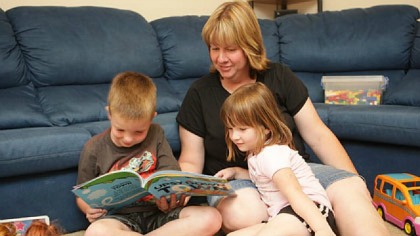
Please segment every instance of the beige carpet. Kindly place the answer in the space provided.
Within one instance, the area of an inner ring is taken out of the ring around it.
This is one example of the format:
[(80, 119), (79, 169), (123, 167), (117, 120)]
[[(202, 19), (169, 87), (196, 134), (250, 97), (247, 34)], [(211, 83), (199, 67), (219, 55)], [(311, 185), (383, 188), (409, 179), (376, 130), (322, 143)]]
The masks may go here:
[[(400, 229), (391, 224), (387, 223), (387, 227), (389, 228), (390, 234), (390, 235), (395, 236), (404, 236), (406, 235), (403, 230)], [(66, 236), (82, 236), (84, 235), (84, 231), (80, 231), (78, 232), (71, 233), (69, 234), (64, 235)]]

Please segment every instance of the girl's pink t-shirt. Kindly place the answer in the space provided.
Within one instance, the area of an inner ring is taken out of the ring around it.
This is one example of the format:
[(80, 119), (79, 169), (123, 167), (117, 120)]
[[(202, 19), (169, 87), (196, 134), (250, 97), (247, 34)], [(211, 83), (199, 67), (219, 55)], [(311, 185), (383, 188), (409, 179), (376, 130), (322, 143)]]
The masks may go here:
[(283, 207), (290, 205), (285, 197), (276, 187), (272, 179), (274, 174), (279, 170), (283, 168), (291, 168), (301, 186), (304, 193), (308, 195), (309, 198), (318, 203), (326, 206), (330, 209), (332, 209), (331, 203), (329, 201), (325, 190), (313, 173), (310, 167), (298, 153), (298, 152), (290, 148), (286, 145), (273, 145), (265, 147), (258, 155), (250, 155), (248, 158), (248, 164), (249, 174), (252, 181), (258, 189), (261, 195), (262, 199), (268, 207), (268, 211), (270, 218), (276, 216)]

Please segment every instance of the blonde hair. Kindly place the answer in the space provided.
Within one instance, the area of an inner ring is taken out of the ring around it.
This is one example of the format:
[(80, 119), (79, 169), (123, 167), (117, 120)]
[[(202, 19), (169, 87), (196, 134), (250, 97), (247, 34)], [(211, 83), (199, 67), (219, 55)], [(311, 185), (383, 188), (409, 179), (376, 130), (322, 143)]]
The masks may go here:
[(142, 74), (135, 72), (124, 72), (115, 76), (112, 81), (108, 97), (108, 107), (110, 114), (114, 112), (121, 116), (123, 118), (133, 120), (147, 118), (153, 118), (156, 110), (156, 102), (157, 90), (155, 85), (150, 78)]
[[(225, 126), (225, 138), (228, 148), (228, 161), (235, 160), (235, 157), (239, 154), (239, 150), (229, 137), (228, 129), (233, 127), (244, 126), (252, 127), (256, 129), (257, 137), (257, 145), (254, 151), (258, 153), (266, 146), (277, 144), (287, 145), (294, 149), (293, 139), (291, 131), (284, 122), (282, 116), (275, 99), (272, 93), (265, 85), (260, 82), (244, 85), (243, 85), (232, 93), (224, 102), (221, 109), (221, 118)], [(265, 130), (269, 130), (270, 133), (267, 135)]]
[[(261, 30), (257, 19), (250, 5), (244, 1), (235, 1), (233, 2), (226, 2), (220, 5), (212, 14), (204, 26), (202, 32), (202, 37), (209, 49), (211, 44), (224, 45), (224, 46), (237, 45), (243, 50), (250, 64), (252, 75), (259, 71), (267, 69), (268, 60), (266, 56), (266, 51), (263, 42)], [(211, 72), (215, 72), (216, 70), (212, 64)]]

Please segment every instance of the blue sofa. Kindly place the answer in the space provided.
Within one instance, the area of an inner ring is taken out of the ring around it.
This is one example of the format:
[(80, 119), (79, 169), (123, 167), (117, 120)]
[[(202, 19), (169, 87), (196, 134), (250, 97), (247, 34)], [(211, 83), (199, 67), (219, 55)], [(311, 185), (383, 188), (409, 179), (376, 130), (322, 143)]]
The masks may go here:
[[(88, 223), (77, 207), (71, 189), (76, 181), (79, 154), (86, 141), (109, 126), (104, 108), (110, 81), (117, 73), (128, 70), (142, 72), (153, 78), (158, 88), (158, 115), (154, 121), (163, 126), (166, 135), (175, 153), (179, 153), (180, 145), (175, 118), (186, 91), (192, 82), (208, 72), (210, 64), (207, 49), (200, 36), (201, 30), (208, 16), (185, 16), (164, 18), (148, 22), (139, 14), (124, 10), (95, 7), (17, 7), (0, 13), (0, 219), (40, 215), (46, 214), (70, 232), (86, 228)], [(289, 15), (272, 20), (260, 20), (269, 59), (282, 62), (290, 66), (309, 88), (310, 96), (323, 120), (333, 131), (344, 145), (361, 174), (365, 176), (370, 190), (376, 174), (388, 172), (408, 172), (420, 175), (418, 165), (420, 158), (420, 70), (420, 50), (419, 9), (403, 5), (394, 5), (303, 15)], [(320, 82), (322, 75), (383, 75), (389, 77), (389, 85), (383, 96), (383, 105), (377, 106), (324, 105), (324, 96)]]

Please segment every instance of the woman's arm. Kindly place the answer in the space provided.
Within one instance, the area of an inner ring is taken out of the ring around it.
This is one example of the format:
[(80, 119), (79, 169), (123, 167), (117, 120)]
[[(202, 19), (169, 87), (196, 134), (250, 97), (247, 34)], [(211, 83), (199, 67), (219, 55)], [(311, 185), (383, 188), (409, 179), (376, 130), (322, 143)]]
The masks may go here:
[(299, 183), (293, 171), (289, 168), (282, 168), (276, 172), (273, 176), (273, 180), (276, 186), (280, 191), (288, 200), (293, 210), (301, 217), (302, 217), (315, 233), (319, 233), (321, 235), (334, 235), (332, 230), (328, 224), (325, 218), (321, 213), (312, 200), (303, 192)]
[(181, 144), (181, 151), (180, 156), (178, 161), (182, 171), (187, 171), (197, 173), (202, 173), (204, 166), (205, 155), (204, 144), (204, 139), (192, 133), (181, 126), (179, 126), (179, 132)]
[(309, 97), (304, 105), (294, 117), (294, 119), (300, 134), (304, 140), (311, 148), (320, 160), (325, 164), (330, 165), (338, 169), (342, 169), (357, 174), (357, 171), (347, 153), (337, 138), (327, 126), (323, 123), (315, 109)]

